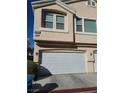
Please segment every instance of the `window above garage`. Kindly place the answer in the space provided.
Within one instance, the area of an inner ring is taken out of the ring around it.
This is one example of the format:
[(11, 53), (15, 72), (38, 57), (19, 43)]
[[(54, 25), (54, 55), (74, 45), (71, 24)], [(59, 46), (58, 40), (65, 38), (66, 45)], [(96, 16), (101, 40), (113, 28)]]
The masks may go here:
[(75, 24), (76, 22), (75, 28), (75, 32), (78, 33), (92, 33), (90, 34), (94, 33), (97, 33), (96, 26), (96, 20), (94, 19), (82, 18), (76, 17), (76, 21)]
[(66, 14), (65, 13), (61, 13), (57, 11), (58, 12), (54, 11), (43, 11), (42, 14), (42, 21), (41, 22), (42, 26), (41, 24), (42, 28), (43, 28), (47, 30), (48, 31), (59, 31), (57, 32), (61, 31), (59, 32), (63, 31), (62, 32), (66, 29), (65, 28)]
[(96, 20), (88, 19), (84, 19), (84, 32), (96, 33), (97, 32), (96, 27)]

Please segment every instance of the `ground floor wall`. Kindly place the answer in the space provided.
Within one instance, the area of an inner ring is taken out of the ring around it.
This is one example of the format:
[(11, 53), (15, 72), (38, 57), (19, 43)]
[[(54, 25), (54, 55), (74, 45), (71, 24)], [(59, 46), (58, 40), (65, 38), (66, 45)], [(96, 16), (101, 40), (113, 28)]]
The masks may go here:
[(79, 52), (83, 52), (85, 57), (85, 71), (88, 72), (95, 72), (94, 64), (95, 60), (94, 54), (96, 54), (97, 50), (97, 48), (95, 47), (84, 46), (70, 47), (72, 46), (68, 47), (59, 47), (55, 46), (54, 48), (54, 46), (50, 47), (46, 47), (40, 46), (35, 42), (34, 51), (34, 57), (33, 61), (39, 64), (40, 64), (40, 53), (44, 51), (47, 52), (75, 52), (73, 53)]

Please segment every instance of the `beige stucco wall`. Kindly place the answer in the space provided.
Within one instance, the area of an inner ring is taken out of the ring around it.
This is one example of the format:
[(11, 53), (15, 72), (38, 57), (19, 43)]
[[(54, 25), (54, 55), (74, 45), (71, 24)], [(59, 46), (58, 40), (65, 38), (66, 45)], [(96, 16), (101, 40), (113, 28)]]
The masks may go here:
[[(34, 33), (34, 40), (38, 40), (45, 41), (43, 40), (52, 41), (60, 41), (69, 42), (73, 42), (74, 38), (73, 36), (76, 36), (75, 37), (75, 42), (77, 43), (81, 43), (86, 44), (84, 43), (92, 44), (96, 44), (97, 42), (97, 35), (95, 34), (89, 34), (77, 33), (74, 35), (75, 29), (74, 30), (73, 14), (57, 5), (50, 5), (52, 6), (48, 6), (40, 8), (34, 9), (34, 31), (40, 31), (41, 33), (42, 34), (38, 35), (36, 37)], [(67, 14), (66, 19), (67, 17), (66, 23), (65, 21), (66, 25), (66, 31), (62, 32), (51, 31), (51, 32), (46, 31), (41, 28), (41, 19), (42, 9), (58, 9), (60, 11), (66, 12)], [(86, 2), (79, 2), (75, 3), (69, 4), (69, 6), (74, 8), (76, 11), (76, 15), (82, 17), (84, 17), (92, 19), (96, 19), (96, 12), (97, 14), (96, 8), (90, 7), (86, 5)], [(86, 60), (85, 58), (86, 64), (86, 72), (93, 72), (94, 70), (93, 65), (94, 59), (92, 54), (91, 56), (91, 52), (93, 55), (93, 51), (96, 51), (96, 48), (84, 47), (78, 47), (76, 50), (80, 50), (85, 51), (85, 56)], [(35, 41), (34, 48), (34, 57), (33, 61), (35, 62), (39, 62), (39, 51), (42, 50), (47, 49), (45, 50), (52, 49), (58, 49), (57, 47), (51, 48), (47, 48), (38, 46)], [(63, 52), (64, 51), (68, 51), (66, 50), (64, 50), (65, 49), (64, 46), (61, 50), (63, 49)], [(68, 48), (68, 50), (71, 50), (69, 49), (74, 50), (76, 49), (74, 49)], [(56, 50), (55, 51), (56, 53)]]
[[(65, 41), (69, 42), (73, 42), (73, 14), (72, 14), (66, 10), (57, 5), (53, 5), (49, 6), (41, 8), (35, 9), (34, 13), (35, 17), (34, 15), (34, 22), (35, 20), (34, 25), (34, 29), (35, 27), (34, 31), (41, 31), (41, 33), (39, 36), (35, 36), (34, 34), (34, 39), (36, 40), (40, 39), (39, 40), (56, 41), (63, 41), (67, 42)], [(52, 30), (54, 31), (49, 31), (42, 29), (41, 24), (42, 9), (53, 9), (65, 12), (66, 13), (68, 14), (64, 17), (66, 18), (65, 23), (65, 27), (64, 32), (58, 31)], [(67, 22), (71, 22), (71, 24), (69, 23)]]
[(68, 5), (72, 7), (76, 10), (76, 15), (80, 17), (83, 17), (96, 19), (97, 15), (96, 17), (97, 13), (97, 11), (96, 7), (87, 6), (87, 1), (81, 1), (83, 2), (79, 2), (68, 4)]
[[(96, 7), (87, 6), (87, 1), (82, 1), (84, 2), (79, 2), (68, 4), (69, 6), (74, 8), (76, 11), (76, 16), (84, 18), (95, 19), (97, 18), (97, 11)], [(87, 43), (96, 44), (97, 42), (97, 35), (95, 34), (89, 33), (91, 34), (83, 33), (76, 33), (75, 36), (75, 42), (78, 43)]]
[[(74, 23), (73, 14), (59, 6), (60, 5), (49, 5), (51, 6), (41, 7), (43, 8), (38, 8), (34, 10), (34, 20), (35, 18), (34, 25), (34, 31), (41, 31), (41, 34), (37, 36), (36, 37), (34, 33), (34, 39), (36, 40), (40, 40), (55, 41), (62, 41), (73, 42), (74, 38), (73, 32), (75, 32), (74, 25), (75, 27)], [(66, 28), (64, 32), (58, 31), (59, 32), (55, 31), (51, 31), (43, 30), (41, 26), (41, 19), (42, 9), (54, 9), (65, 12), (66, 14), (67, 12), (67, 14), (65, 22), (65, 28)], [(89, 18), (92, 19), (96, 19), (96, 15), (97, 11), (96, 8), (87, 6), (86, 1), (82, 1), (84, 2), (79, 2), (68, 4), (71, 8), (72, 7), (76, 12), (76, 16)], [(78, 34), (80, 33), (76, 34), (75, 35), (75, 42), (78, 43), (91, 43), (95, 44), (97, 41), (96, 42), (96, 38), (97, 40), (96, 35), (82, 34), (84, 33)]]
[(75, 34), (75, 42), (78, 43), (83, 43), (96, 44), (97, 42), (97, 36), (96, 35), (88, 34), (84, 34), (80, 33), (82, 34)]
[(92, 48), (84, 47), (86, 48), (82, 47), (78, 47), (78, 50), (85, 50), (86, 51), (85, 58), (86, 64), (85, 62), (86, 66), (86, 72), (94, 72), (94, 60), (95, 62), (94, 55), (94, 51), (98, 50), (96, 48)]
[(34, 9), (34, 31), (39, 31), (39, 29), (41, 26), (41, 8), (36, 8), (38, 9)]

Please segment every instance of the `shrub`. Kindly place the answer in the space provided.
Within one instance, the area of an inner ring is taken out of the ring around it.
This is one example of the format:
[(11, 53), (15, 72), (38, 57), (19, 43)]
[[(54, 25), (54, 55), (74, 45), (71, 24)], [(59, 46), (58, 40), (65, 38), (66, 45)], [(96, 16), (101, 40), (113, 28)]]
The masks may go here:
[(27, 74), (36, 74), (37, 70), (37, 64), (36, 64), (31, 60), (27, 60)]

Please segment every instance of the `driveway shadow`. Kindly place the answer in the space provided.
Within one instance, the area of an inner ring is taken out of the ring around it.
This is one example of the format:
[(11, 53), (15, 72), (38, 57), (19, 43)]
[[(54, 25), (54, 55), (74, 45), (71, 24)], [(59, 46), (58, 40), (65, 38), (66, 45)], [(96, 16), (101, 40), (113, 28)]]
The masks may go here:
[(40, 84), (33, 84), (33, 93), (48, 93), (48, 92), (53, 90), (58, 87), (58, 84), (54, 83), (48, 83), (44, 86), (43, 86)]

